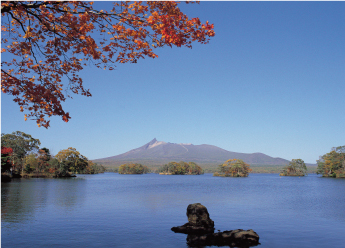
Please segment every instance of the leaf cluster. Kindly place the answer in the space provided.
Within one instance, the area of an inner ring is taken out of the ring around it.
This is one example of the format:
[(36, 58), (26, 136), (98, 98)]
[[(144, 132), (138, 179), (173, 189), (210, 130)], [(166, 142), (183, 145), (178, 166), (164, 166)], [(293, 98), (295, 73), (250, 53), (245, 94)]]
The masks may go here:
[(79, 73), (85, 66), (92, 65), (104, 69), (113, 70), (116, 63), (135, 63), (140, 59), (147, 57), (152, 58), (159, 57), (152, 49), (167, 46), (187, 47), (191, 48), (193, 42), (208, 43), (210, 37), (215, 35), (212, 24), (206, 23), (202, 24), (198, 18), (190, 18), (179, 9), (178, 3), (173, 1), (123, 2), (113, 2), (113, 8), (109, 10), (99, 10), (94, 8), (92, 2), (74, 1), (37, 1), (33, 2), (19, 1), (1, 1), (2, 25), (1, 52), (6, 59), (1, 61), (1, 88), (3, 92), (14, 96), (14, 100), (20, 107), (20, 111), (27, 111), (23, 118), (36, 120), (38, 126), (49, 127), (49, 116), (61, 116), (66, 123), (70, 118), (69, 113), (64, 111), (61, 104), (67, 97), (71, 97), (71, 93), (91, 96), (90, 90), (83, 88), (83, 81)]
[(12, 166), (11, 160), (10, 159), (11, 155), (13, 152), (12, 148), (8, 147), (1, 146), (1, 173), (8, 172), (9, 172)]

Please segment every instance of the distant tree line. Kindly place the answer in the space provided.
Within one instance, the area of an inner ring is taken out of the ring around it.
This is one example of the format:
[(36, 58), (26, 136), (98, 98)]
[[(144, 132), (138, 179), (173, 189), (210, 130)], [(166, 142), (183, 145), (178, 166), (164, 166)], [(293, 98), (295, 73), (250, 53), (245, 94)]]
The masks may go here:
[(119, 167), (118, 172), (120, 174), (145, 174), (149, 172), (150, 172), (149, 168), (146, 166), (136, 163), (125, 163), (127, 164), (123, 164)]
[(62, 150), (55, 156), (52, 156), (49, 149), (44, 147), (40, 148), (41, 143), (38, 139), (34, 139), (31, 135), (18, 131), (8, 134), (1, 134), (1, 173), (13, 176), (14, 177), (67, 177), (73, 174), (93, 174), (105, 172), (105, 167), (92, 162), (78, 152), (75, 148), (69, 147), (68, 149)]
[(203, 170), (200, 166), (193, 162), (185, 163), (187, 162), (181, 161), (179, 162), (168, 162), (170, 163), (164, 165), (157, 170), (157, 172), (161, 174), (178, 175), (198, 175), (203, 174)]
[(229, 159), (219, 166), (218, 172), (216, 172), (213, 174), (214, 176), (233, 177), (246, 177), (248, 176), (250, 171), (251, 171), (250, 167), (251, 166), (243, 161), (244, 160), (238, 159)]

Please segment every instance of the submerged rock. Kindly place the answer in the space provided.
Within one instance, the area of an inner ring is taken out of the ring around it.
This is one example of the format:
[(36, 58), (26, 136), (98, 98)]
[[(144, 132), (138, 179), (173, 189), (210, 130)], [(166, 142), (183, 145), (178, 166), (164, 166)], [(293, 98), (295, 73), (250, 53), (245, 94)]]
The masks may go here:
[(187, 244), (190, 246), (219, 246), (242, 247), (250, 247), (255, 246), (259, 244), (259, 238), (258, 234), (251, 229), (247, 230), (237, 229), (238, 230), (233, 230), (215, 233), (211, 233), (202, 235), (187, 235)]
[(188, 223), (185, 224), (181, 226), (171, 228), (172, 231), (180, 233), (191, 234), (198, 234), (213, 233), (214, 231), (214, 222), (210, 219), (208, 211), (206, 207), (199, 203), (196, 203), (188, 205), (187, 210)]
[(190, 246), (214, 246), (247, 247), (255, 246), (259, 244), (259, 237), (257, 233), (252, 230), (246, 230), (240, 229), (214, 233), (214, 222), (210, 219), (208, 211), (206, 207), (199, 203), (194, 203), (187, 206), (187, 212), (188, 222), (184, 225), (171, 228), (172, 231), (179, 233), (183, 233), (188, 234), (187, 239), (187, 244)]

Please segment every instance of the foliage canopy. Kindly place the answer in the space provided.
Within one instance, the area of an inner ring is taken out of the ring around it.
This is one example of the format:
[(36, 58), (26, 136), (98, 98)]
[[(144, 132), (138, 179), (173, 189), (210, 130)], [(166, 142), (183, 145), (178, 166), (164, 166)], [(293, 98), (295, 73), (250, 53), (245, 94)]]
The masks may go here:
[(333, 147), (331, 151), (325, 155), (321, 156), (319, 160), (317, 160), (318, 167), (317, 168), (317, 174), (321, 174), (325, 177), (345, 177), (345, 146), (341, 146), (337, 147)]
[(10, 156), (10, 159), (14, 165), (15, 165), (14, 170), (20, 171), (22, 169), (23, 163), (24, 158), (30, 153), (35, 152), (39, 149), (39, 145), (41, 144), (39, 140), (34, 138), (30, 135), (20, 131), (15, 131), (17, 132), (13, 132), (10, 134), (6, 134), (2, 133), (1, 136), (1, 140), (2, 146), (12, 148), (13, 151)]
[[(14, 96), (14, 100), (20, 107), (20, 112), (26, 110), (25, 120), (30, 119), (36, 120), (38, 126), (49, 127), (49, 116), (61, 116), (66, 123), (70, 118), (69, 113), (64, 111), (61, 104), (72, 93), (91, 96), (90, 90), (83, 88), (83, 80), (78, 74), (85, 66), (92, 64), (99, 68), (113, 70), (116, 63), (136, 63), (138, 59), (147, 57), (154, 58), (158, 57), (152, 49), (168, 46), (187, 47), (191, 48), (193, 42), (208, 43), (210, 37), (214, 36), (213, 24), (206, 23), (202, 24), (198, 18), (190, 18), (178, 8), (179, 3), (174, 1), (122, 2), (113, 2), (113, 8), (109, 10), (98, 10), (93, 7), (93, 2), (71, 1), (1, 1), (2, 27), (2, 45), (1, 52), (8, 54), (5, 61), (1, 61), (1, 86), (3, 92)], [(62, 91), (65, 85), (67, 94)]]
[(6, 147), (1, 146), (1, 173), (8, 172), (9, 172), (12, 166), (11, 159), (10, 161), (10, 156), (11, 156), (13, 152), (12, 148)]
[(70, 147), (67, 149), (65, 149), (58, 152), (55, 157), (59, 162), (64, 164), (68, 166), (68, 171), (70, 171), (74, 173), (80, 173), (87, 167), (88, 163), (88, 159), (75, 149), (75, 148)]
[(1, 154), (1, 173), (9, 173), (12, 167), (15, 176), (33, 177), (65, 177), (71, 176), (71, 173), (80, 173), (93, 174), (105, 172), (105, 167), (92, 162), (82, 155), (74, 148), (70, 148), (60, 151), (54, 158), (50, 153), (49, 148), (39, 148), (40, 141), (31, 137), (31, 135), (18, 131), (11, 134), (2, 134), (1, 141), (2, 141)]

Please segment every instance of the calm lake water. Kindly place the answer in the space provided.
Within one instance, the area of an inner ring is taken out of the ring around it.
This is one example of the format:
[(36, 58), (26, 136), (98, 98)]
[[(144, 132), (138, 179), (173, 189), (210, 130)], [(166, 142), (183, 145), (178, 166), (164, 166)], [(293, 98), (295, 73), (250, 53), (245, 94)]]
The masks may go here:
[(206, 206), (215, 225), (216, 230), (252, 229), (260, 235), (260, 247), (276, 248), (323, 247), (341, 248), (345, 246), (345, 179), (321, 178), (315, 175), (300, 178), (296, 177), (280, 177), (276, 174), (250, 174), (248, 178), (228, 178), (214, 177), (210, 174), (195, 176), (173, 176), (152, 174), (140, 175), (121, 175), (113, 173), (106, 173), (97, 175), (80, 175), (76, 178), (64, 179), (19, 179), (1, 185), (1, 237), (2, 247), (148, 247), (172, 248), (187, 247), (185, 234), (177, 234), (171, 231), (171, 227), (181, 225), (187, 222), (186, 211), (188, 204), (198, 202)]

